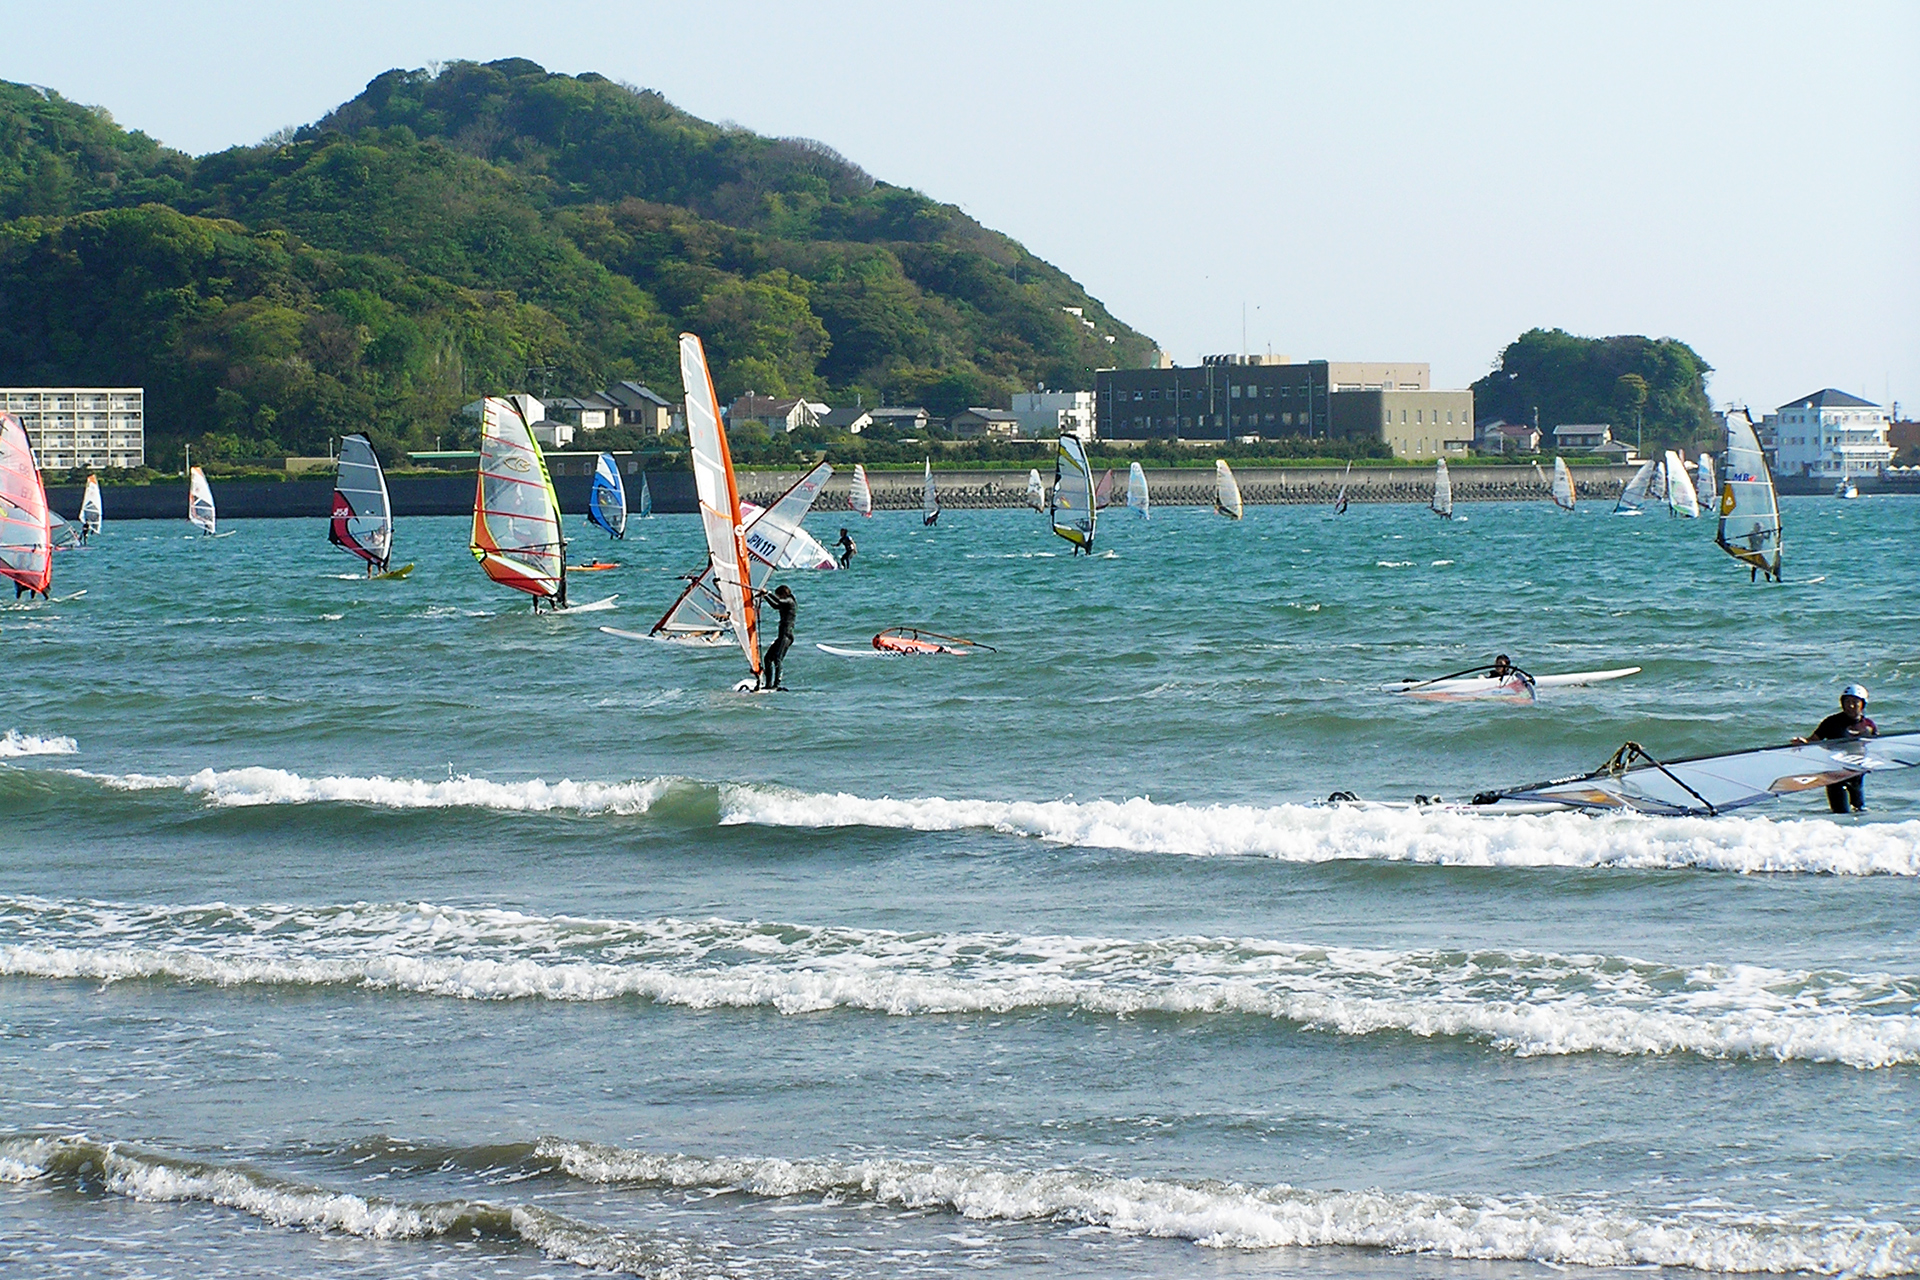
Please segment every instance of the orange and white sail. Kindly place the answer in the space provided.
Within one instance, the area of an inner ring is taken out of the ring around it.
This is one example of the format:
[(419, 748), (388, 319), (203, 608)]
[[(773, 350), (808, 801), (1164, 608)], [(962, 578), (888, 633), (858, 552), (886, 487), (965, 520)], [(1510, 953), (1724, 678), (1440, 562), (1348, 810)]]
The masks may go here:
[(490, 396), (483, 401), (480, 456), (470, 550), (490, 580), (534, 596), (562, 607), (566, 606), (565, 548), (559, 506), (544, 458), (527, 422), (516, 406), (507, 400)]
[(0, 412), (0, 575), (27, 589), (44, 594), (51, 587), (52, 537), (46, 493), (25, 430), (17, 416)]
[(691, 455), (697, 498), (710, 558), (715, 587), (735, 637), (756, 677), (760, 671), (760, 649), (757, 631), (757, 611), (752, 595), (750, 558), (745, 539), (737, 483), (715, 393), (700, 339), (692, 333), (680, 334), (680, 359)]
[(101, 531), (103, 520), (103, 508), (98, 477), (90, 473), (87, 478), (83, 499), (79, 512), (79, 521), (84, 532), (89, 535)]

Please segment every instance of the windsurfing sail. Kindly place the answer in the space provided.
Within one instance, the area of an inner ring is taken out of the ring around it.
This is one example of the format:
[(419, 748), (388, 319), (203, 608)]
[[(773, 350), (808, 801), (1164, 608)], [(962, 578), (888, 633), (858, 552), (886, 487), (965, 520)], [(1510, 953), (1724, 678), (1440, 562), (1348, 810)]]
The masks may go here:
[(849, 509), (864, 517), (870, 518), (872, 514), (872, 492), (863, 464), (856, 463), (849, 489)]
[(1047, 510), (1046, 491), (1044, 483), (1037, 469), (1030, 469), (1026, 492), (1027, 503), (1034, 509), (1043, 512)]
[(1336, 515), (1345, 514), (1348, 508), (1347, 489), (1352, 465), (1349, 461), (1343, 474), (1341, 485), (1334, 504), (1334, 511)]
[(691, 332), (680, 334), (680, 364), (685, 393), (690, 452), (716, 597), (753, 674), (758, 677), (761, 667), (757, 609), (752, 593), (751, 562), (744, 533), (740, 501), (725, 431), (701, 340)]
[(100, 485), (97, 476), (88, 474), (83, 499), (79, 512), (79, 522), (84, 536), (100, 532), (103, 520), (103, 510)]
[(1150, 498), (1146, 478), (1139, 462), (1132, 462), (1130, 466), (1127, 499), (1127, 506), (1138, 513), (1143, 518), (1150, 518)]
[(204, 473), (199, 466), (190, 467), (189, 478), (189, 498), (188, 519), (207, 535), (214, 535), (216, 531), (216, 510), (213, 495)]
[(640, 508), (639, 513), (642, 518), (651, 518), (653, 514), (653, 503), (647, 476), (643, 470), (640, 497)]
[(1696, 492), (1704, 510), (1717, 505), (1719, 488), (1715, 478), (1715, 471), (1712, 455), (1702, 452), (1699, 458), (1698, 474), (1696, 482)]
[(1093, 504), (1095, 510), (1103, 509), (1111, 504), (1111, 498), (1114, 487), (1115, 477), (1112, 469), (1108, 469), (1095, 487), (1093, 495)]
[(1668, 479), (1666, 463), (1664, 457), (1656, 462), (1647, 487), (1647, 501), (1657, 504), (1664, 504), (1668, 498)]
[(1920, 765), (1920, 733), (1901, 733), (1874, 738), (1827, 740), (1664, 762), (1655, 759), (1636, 743), (1626, 743), (1599, 769), (1584, 775), (1475, 796), (1476, 805), (1506, 801), (1543, 802), (1590, 810), (1626, 810), (1659, 815), (1713, 815), (1779, 796), (1821, 788), (1874, 771)]
[(75, 524), (66, 520), (57, 513), (49, 509), (49, 540), (51, 548), (55, 551), (72, 548), (81, 544), (82, 540), (79, 527)]
[(342, 437), (328, 533), (329, 541), (359, 557), (383, 573), (389, 566), (393, 529), (391, 504), (381, 465), (366, 434), (355, 433)]
[(1238, 520), (1243, 517), (1243, 505), (1240, 492), (1234, 476), (1226, 461), (1216, 459), (1216, 479), (1215, 508), (1216, 512), (1231, 519)]
[(1648, 499), (1656, 463), (1650, 460), (1641, 465), (1624, 487), (1614, 509), (1615, 515), (1639, 515)]
[(0, 575), (28, 590), (44, 594), (50, 589), (52, 570), (52, 544), (49, 511), (45, 491), (25, 430), (19, 419), (10, 413), (0, 413)]
[(1095, 535), (1096, 520), (1094, 483), (1082, 443), (1077, 435), (1063, 434), (1058, 438), (1055, 473), (1050, 506), (1050, 518), (1053, 531), (1079, 549), (1090, 553)]
[(1451, 519), (1453, 505), (1449, 473), (1445, 458), (1437, 459), (1434, 483), (1434, 491), (1430, 507), (1434, 513), (1446, 519)]
[[(752, 590), (759, 590), (775, 569), (838, 569), (838, 561), (799, 526), (833, 472), (829, 464), (821, 463), (764, 510), (746, 501), (739, 502), (749, 559), (747, 579)], [(663, 639), (714, 644), (722, 643), (733, 626), (710, 560), (705, 570), (687, 577), (688, 585), (649, 633)]]
[(1556, 506), (1563, 510), (1570, 512), (1575, 509), (1576, 499), (1575, 490), (1569, 468), (1563, 458), (1556, 456), (1554, 460), (1554, 469), (1551, 487), (1551, 497)]
[(1720, 517), (1716, 542), (1732, 556), (1751, 567), (1755, 576), (1764, 571), (1771, 580), (1780, 580), (1784, 536), (1775, 489), (1748, 411), (1742, 409), (1729, 412), (1726, 418), (1727, 445), (1724, 453), (1719, 504)]
[(926, 467), (923, 488), (923, 500), (922, 509), (924, 526), (933, 526), (937, 521), (940, 513), (929, 457), (926, 461)]
[(1664, 468), (1667, 479), (1667, 498), (1670, 514), (1690, 518), (1697, 518), (1699, 514), (1698, 499), (1682, 458), (1677, 452), (1669, 450), (1665, 452)]
[(589, 520), (609, 533), (613, 538), (623, 539), (627, 521), (627, 511), (623, 479), (611, 454), (602, 451), (598, 458), (589, 494), (588, 511)]
[(565, 546), (559, 507), (543, 455), (519, 409), (508, 400), (490, 396), (483, 401), (480, 455), (470, 550), (490, 580), (534, 596), (536, 609), (541, 598), (563, 607), (566, 603)]

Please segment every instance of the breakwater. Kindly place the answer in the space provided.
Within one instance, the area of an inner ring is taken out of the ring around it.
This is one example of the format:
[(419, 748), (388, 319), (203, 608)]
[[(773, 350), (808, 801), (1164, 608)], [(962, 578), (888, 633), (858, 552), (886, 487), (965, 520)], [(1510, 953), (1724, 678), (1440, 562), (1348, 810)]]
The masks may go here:
[[(220, 518), (326, 518), (331, 508), (331, 479), (322, 477), (283, 481), (212, 480)], [(1234, 469), (1244, 502), (1255, 505), (1332, 503), (1343, 482), (1343, 467), (1249, 467)], [(388, 483), (396, 517), (464, 515), (472, 511), (475, 484), (471, 473), (389, 476)], [(1018, 470), (935, 469), (935, 480), (941, 506), (954, 509), (1017, 507), (1026, 503), (1026, 475)], [(1545, 497), (1546, 487), (1528, 468), (1465, 465), (1449, 468), (1455, 502), (1523, 500)], [(1426, 503), (1432, 495), (1432, 466), (1356, 468), (1345, 481), (1350, 502)], [(185, 519), (187, 486), (181, 482), (103, 487), (103, 503), (107, 520)], [(1159, 505), (1210, 505), (1213, 500), (1213, 471), (1205, 468), (1155, 468), (1146, 470), (1152, 501)], [(912, 509), (920, 506), (923, 474), (910, 471), (870, 471), (869, 478), (876, 509)], [(646, 473), (656, 512), (689, 513), (696, 509), (691, 472), (679, 468)], [(765, 506), (799, 479), (804, 468), (740, 470), (739, 485), (742, 498)], [(1587, 467), (1573, 471), (1580, 499), (1613, 500), (1633, 471), (1624, 467)], [(585, 513), (591, 478), (586, 475), (554, 475), (554, 484), (564, 512)], [(68, 519), (76, 519), (83, 492), (81, 486), (52, 486), (48, 492), (53, 508)], [(837, 470), (818, 503), (822, 510), (845, 508), (851, 467)], [(1124, 502), (1126, 472), (1116, 469), (1114, 503)], [(629, 476), (629, 502), (637, 504), (638, 478)]]

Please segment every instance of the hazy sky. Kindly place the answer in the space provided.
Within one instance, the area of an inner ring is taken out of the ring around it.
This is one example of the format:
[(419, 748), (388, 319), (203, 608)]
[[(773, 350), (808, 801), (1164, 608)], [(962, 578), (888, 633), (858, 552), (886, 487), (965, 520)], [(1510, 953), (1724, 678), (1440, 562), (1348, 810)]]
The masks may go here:
[(1059, 266), (1184, 363), (1241, 347), (1244, 307), (1246, 346), (1301, 358), (1430, 360), (1437, 386), (1465, 386), (1527, 327), (1681, 337), (1715, 367), (1710, 394), (1767, 408), (1826, 385), (1914, 407), (1920, 385), (1920, 3), (1301, 4), (785, 3), (394, 3), (67, 3), (14, 7), (0, 52), (0, 78), (47, 85), (196, 155), (316, 119), (383, 70), (458, 58), (528, 57), (555, 71), (593, 71), (656, 90), (698, 116), (826, 141), (876, 176), (957, 204)]

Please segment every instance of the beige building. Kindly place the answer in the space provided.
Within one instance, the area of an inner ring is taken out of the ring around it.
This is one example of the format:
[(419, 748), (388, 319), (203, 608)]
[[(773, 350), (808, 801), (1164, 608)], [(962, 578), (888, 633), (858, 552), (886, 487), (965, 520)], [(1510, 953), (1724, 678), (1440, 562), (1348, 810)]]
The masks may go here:
[(1329, 362), (1327, 368), (1328, 381), (1333, 392), (1432, 390), (1430, 367), (1427, 363), (1402, 362)]
[(1335, 437), (1370, 437), (1386, 441), (1397, 458), (1421, 458), (1465, 456), (1474, 441), (1472, 392), (1470, 390), (1338, 390), (1329, 397), (1330, 434)]
[(70, 388), (0, 388), (0, 408), (19, 417), (40, 466), (48, 471), (78, 468), (127, 468), (144, 466), (144, 396), (142, 387)]

